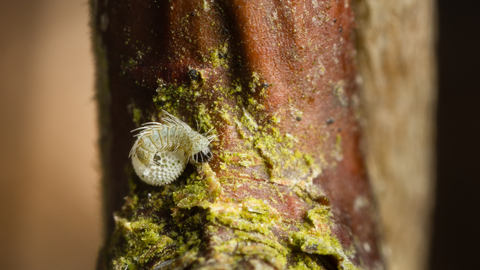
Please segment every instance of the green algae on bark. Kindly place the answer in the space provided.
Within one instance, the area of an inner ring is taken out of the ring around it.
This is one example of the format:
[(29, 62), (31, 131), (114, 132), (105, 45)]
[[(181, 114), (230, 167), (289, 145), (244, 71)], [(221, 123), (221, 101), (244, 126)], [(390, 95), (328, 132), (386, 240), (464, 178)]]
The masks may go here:
[(292, 234), (291, 237), (292, 244), (298, 247), (303, 251), (310, 254), (329, 255), (335, 257), (339, 264), (344, 269), (358, 269), (349, 259), (346, 253), (347, 253), (341, 245), (337, 238), (333, 235), (330, 228), (331, 224), (330, 217), (330, 212), (327, 206), (317, 206), (307, 212), (307, 219), (309, 222), (305, 223), (301, 230)]
[[(230, 269), (241, 266), (241, 261), (249, 258), (264, 261), (268, 266), (277, 269), (285, 269), (288, 261), (291, 269), (321, 269), (322, 261), (328, 256), (336, 258), (342, 269), (357, 269), (350, 261), (338, 239), (330, 232), (330, 214), (327, 206), (312, 202), (315, 207), (308, 211), (305, 220), (296, 220), (276, 210), (277, 201), (271, 199), (263, 200), (250, 196), (233, 200), (226, 200), (216, 177), (206, 163), (197, 168), (199, 172), (191, 172), (186, 184), (176, 183), (153, 190), (147, 188), (143, 185), (133, 186), (132, 193), (127, 199), (123, 209), (115, 215), (116, 227), (111, 245), (112, 253), (111, 269), (169, 269), (184, 265), (196, 265), (200, 269), (207, 266), (208, 257), (213, 257), (219, 260), (218, 264)], [(285, 195), (281, 189), (277, 189), (276, 197), (281, 199), (294, 194)], [(313, 258), (307, 255), (302, 255), (299, 250), (309, 254), (317, 254), (322, 256)], [(209, 243), (203, 242), (205, 234), (210, 235)], [(207, 245), (208, 254), (200, 247)], [(169, 213), (173, 220), (164, 214)]]

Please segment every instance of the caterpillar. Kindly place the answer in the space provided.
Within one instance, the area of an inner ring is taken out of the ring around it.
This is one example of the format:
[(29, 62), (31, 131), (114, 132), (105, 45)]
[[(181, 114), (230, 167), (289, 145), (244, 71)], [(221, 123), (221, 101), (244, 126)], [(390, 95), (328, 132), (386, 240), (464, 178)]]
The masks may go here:
[(207, 162), (212, 159), (212, 155), (209, 145), (216, 137), (215, 135), (208, 135), (209, 131), (203, 135), (191, 129), (188, 125), (172, 115), (164, 111), (163, 123), (155, 122), (149, 122), (142, 125), (142, 127), (132, 130), (132, 132), (141, 131), (135, 135), (137, 138), (128, 156), (132, 159), (133, 168), (140, 179), (149, 184), (158, 186), (168, 184), (177, 179), (185, 168), (188, 160), (195, 162)]

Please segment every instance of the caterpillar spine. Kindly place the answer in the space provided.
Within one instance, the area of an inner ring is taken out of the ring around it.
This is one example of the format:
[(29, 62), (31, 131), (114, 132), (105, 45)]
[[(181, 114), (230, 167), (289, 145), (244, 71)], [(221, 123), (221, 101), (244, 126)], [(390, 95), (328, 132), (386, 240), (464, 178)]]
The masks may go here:
[(134, 136), (137, 138), (129, 154), (132, 161), (133, 168), (140, 179), (149, 184), (158, 186), (168, 184), (177, 179), (185, 168), (188, 161), (197, 162), (207, 162), (211, 160), (212, 154), (209, 145), (217, 136), (208, 134), (211, 130), (203, 135), (191, 129), (188, 125), (172, 115), (164, 111), (163, 123), (155, 122), (144, 123), (142, 127), (132, 130), (132, 132), (141, 131)]

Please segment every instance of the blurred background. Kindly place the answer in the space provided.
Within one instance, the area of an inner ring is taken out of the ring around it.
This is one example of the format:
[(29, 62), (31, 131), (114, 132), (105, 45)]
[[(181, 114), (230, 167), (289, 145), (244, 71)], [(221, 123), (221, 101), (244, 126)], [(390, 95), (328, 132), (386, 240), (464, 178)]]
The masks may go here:
[(0, 0), (0, 242), (0, 269), (93, 269), (101, 240), (100, 191), (98, 162), (96, 146), (96, 116), (93, 85), (94, 75), (93, 60), (90, 48), (90, 36), (87, 0)]
[(437, 116), (437, 174), (436, 207), (434, 215), (431, 247), (430, 254), (430, 269), (480, 269), (476, 260), (480, 253), (480, 230), (479, 226), (480, 218), (480, 98), (480, 1), (470, 0), (457, 1), (439, 0), (439, 35), (437, 52), (438, 60), (438, 82), (439, 86)]
[[(0, 0), (0, 269), (93, 269), (101, 240), (99, 164), (96, 145), (96, 116), (93, 85), (94, 72), (93, 59), (90, 48), (90, 31), (88, 25), (88, 6), (85, 0)], [(480, 71), (479, 2), (465, 0), (461, 5), (439, 0), (439, 88), (437, 150), (437, 201), (433, 224), (430, 269), (476, 269), (475, 259), (480, 252), (480, 232), (478, 228), (480, 193), (480, 112), (479, 108), (480, 94), (479, 83), (475, 81)]]

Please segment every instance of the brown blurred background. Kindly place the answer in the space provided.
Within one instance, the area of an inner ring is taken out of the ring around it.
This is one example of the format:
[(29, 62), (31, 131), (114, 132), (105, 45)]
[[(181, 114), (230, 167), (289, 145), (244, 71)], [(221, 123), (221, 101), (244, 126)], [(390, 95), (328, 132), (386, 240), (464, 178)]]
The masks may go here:
[(0, 0), (0, 242), (0, 269), (93, 269), (101, 240), (99, 170), (96, 146), (96, 117), (93, 84), (94, 73), (92, 56), (90, 48), (90, 31), (88, 25), (88, 5), (86, 0)]

